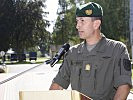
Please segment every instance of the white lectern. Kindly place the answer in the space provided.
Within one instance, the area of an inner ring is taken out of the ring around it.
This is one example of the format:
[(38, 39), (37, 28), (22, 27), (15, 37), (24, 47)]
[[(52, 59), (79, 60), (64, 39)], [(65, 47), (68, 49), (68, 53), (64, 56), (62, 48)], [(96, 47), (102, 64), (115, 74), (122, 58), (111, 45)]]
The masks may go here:
[(86, 96), (85, 95), (74, 90), (70, 91), (71, 90), (51, 90), (49, 91), (20, 91), (19, 94), (19, 100), (92, 100), (92, 99)]

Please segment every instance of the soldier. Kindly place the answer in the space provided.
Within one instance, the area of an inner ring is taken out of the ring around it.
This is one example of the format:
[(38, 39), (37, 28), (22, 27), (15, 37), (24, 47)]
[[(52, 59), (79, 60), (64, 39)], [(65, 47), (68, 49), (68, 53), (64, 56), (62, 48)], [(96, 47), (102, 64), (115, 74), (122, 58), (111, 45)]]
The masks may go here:
[(93, 2), (89, 2), (89, 3), (82, 5), (76, 9), (76, 20), (77, 24), (76, 27), (78, 31), (79, 35), (80, 38), (85, 40), (81, 43), (70, 48), (70, 49), (66, 55), (57, 75), (56, 76), (53, 80), (50, 90), (67, 89), (69, 85), (70, 84), (71, 84), (71, 88), (80, 92), (90, 97), (94, 100), (126, 100), (127, 97), (132, 86), (131, 77), (131, 65), (129, 55), (126, 46), (121, 42), (106, 38), (100, 30), (100, 28), (102, 21), (103, 12), (102, 7), (98, 4)]

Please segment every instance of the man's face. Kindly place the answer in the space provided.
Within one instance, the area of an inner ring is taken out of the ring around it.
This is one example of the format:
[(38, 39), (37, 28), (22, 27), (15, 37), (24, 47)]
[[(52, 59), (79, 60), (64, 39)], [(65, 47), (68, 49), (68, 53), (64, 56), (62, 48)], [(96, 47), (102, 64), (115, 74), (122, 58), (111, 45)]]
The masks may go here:
[(76, 20), (77, 24), (76, 27), (79, 33), (79, 37), (82, 39), (87, 39), (92, 37), (94, 32), (94, 21), (92, 21), (91, 17), (77, 17)]

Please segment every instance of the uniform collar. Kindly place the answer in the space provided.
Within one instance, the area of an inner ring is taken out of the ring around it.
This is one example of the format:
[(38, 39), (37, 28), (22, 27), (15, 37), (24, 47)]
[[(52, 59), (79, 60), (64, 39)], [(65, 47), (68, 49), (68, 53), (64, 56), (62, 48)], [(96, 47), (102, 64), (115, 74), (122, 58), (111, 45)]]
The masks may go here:
[[(94, 49), (90, 52), (89, 53), (92, 55), (96, 55), (97, 52), (104, 53), (106, 48), (105, 47), (106, 42), (106, 38), (102, 33), (102, 38), (101, 39), (97, 44), (95, 48), (92, 48)], [(88, 52), (88, 51), (86, 47), (86, 41), (83, 41), (80, 46), (78, 50), (78, 53), (83, 53), (87, 54)]]

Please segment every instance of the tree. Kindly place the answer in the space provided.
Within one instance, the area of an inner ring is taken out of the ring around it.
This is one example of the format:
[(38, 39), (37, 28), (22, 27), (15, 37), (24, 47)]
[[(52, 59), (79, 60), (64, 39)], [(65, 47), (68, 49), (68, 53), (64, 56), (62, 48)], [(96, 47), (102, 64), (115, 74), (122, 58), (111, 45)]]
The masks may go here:
[(49, 25), (49, 22), (47, 20), (43, 19), (43, 13), (45, 17), (47, 13), (48, 12), (43, 12), (42, 7), (46, 8), (45, 7), (45, 5), (41, 2), (43, 1), (37, 1), (35, 0), (34, 2), (32, 1), (28, 1), (27, 3), (27, 0), (23, 1), (24, 0), (17, 0), (14, 4), (15, 11), (14, 24), (11, 39), (12, 37), (11, 46), (17, 53), (23, 53), (24, 49), (26, 50), (31, 47), (33, 47), (38, 46), (40, 41), (44, 41), (44, 39), (46, 43), (47, 41), (48, 33), (45, 28)]
[(24, 50), (28, 50), (29, 48), (38, 46), (42, 47), (45, 46), (41, 44), (46, 44), (45, 47), (49, 45), (49, 32), (45, 30), (47, 29), (45, 28), (49, 26), (49, 21), (43, 18), (49, 13), (42, 10), (45, 9), (46, 6), (44, 4), (45, 0), (43, 0), (43, 2), (38, 0), (30, 1), (32, 0), (1, 0), (0, 7), (0, 46), (0, 51), (2, 50), (7, 51), (9, 48), (13, 48), (18, 54), (24, 52)]
[(13, 18), (13, 12), (14, 8), (13, 10), (13, 4), (12, 0), (1, 0), (0, 7), (0, 13), (1, 11), (0, 16), (0, 51), (5, 51), (5, 52), (9, 49), (10, 45), (10, 37), (12, 28), (12, 24), (10, 23), (13, 23), (12, 16)]
[[(75, 20), (75, 3), (70, 3), (73, 1), (69, 1), (59, 0), (60, 9), (58, 9), (58, 13), (59, 15), (56, 22), (54, 29), (54, 31), (52, 37), (54, 42), (53, 43), (57, 45), (60, 45), (67, 42), (73, 42), (75, 45), (75, 43), (79, 43), (80, 39), (79, 40), (78, 36), (75, 26), (76, 25)], [(61, 19), (61, 15), (63, 14), (64, 15), (63, 19)], [(64, 5), (66, 5), (65, 9), (64, 6)]]

